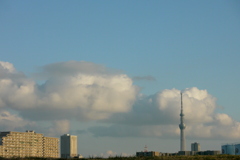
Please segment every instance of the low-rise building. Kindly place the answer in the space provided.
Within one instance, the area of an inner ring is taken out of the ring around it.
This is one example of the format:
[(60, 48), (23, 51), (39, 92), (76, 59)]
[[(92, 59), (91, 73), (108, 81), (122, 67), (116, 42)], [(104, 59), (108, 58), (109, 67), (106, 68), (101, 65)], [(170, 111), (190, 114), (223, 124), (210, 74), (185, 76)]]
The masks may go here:
[(178, 155), (216, 155), (220, 154), (220, 151), (216, 150), (209, 150), (205, 151), (180, 151), (179, 150)]
[(179, 150), (178, 155), (191, 155), (191, 151), (180, 151)]
[(136, 156), (139, 157), (153, 157), (161, 155), (158, 153), (160, 152), (151, 151), (147, 151), (145, 152), (136, 152)]
[(200, 151), (195, 154), (199, 155), (217, 155), (221, 153), (220, 150), (208, 150), (206, 151)]

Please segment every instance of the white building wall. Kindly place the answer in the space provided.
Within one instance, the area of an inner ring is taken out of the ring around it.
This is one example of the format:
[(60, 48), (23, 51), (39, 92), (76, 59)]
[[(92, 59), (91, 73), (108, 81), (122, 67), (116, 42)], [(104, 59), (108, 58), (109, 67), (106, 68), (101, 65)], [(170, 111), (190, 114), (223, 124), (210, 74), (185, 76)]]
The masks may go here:
[(71, 142), (70, 143), (71, 148), (70, 146), (70, 156), (73, 157), (78, 155), (77, 150), (77, 136), (73, 136), (73, 134), (70, 138)]

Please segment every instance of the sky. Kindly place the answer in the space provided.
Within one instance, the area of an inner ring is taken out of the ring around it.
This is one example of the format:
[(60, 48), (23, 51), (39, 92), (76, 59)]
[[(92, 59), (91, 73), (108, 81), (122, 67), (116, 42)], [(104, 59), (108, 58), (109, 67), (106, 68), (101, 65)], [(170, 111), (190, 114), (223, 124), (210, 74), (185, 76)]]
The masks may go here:
[(113, 156), (118, 155), (125, 156), (134, 155), (136, 151), (144, 151), (144, 145), (148, 145), (148, 150), (163, 152), (177, 152), (180, 148), (180, 131), (178, 127), (180, 108), (180, 92), (183, 92), (183, 102), (185, 117), (186, 149), (190, 150), (191, 143), (199, 142), (202, 150), (220, 150), (222, 144), (227, 143), (240, 142), (240, 118), (239, 114), (240, 66), (240, 2), (236, 0), (191, 1), (187, 0), (179, 1), (175, 0), (169, 1), (120, 0), (82, 1), (47, 0), (35, 1), (28, 0), (18, 1), (0, 0), (0, 131), (17, 131), (34, 130), (47, 136), (59, 137), (63, 134), (68, 133), (78, 136), (78, 152), (84, 156)]

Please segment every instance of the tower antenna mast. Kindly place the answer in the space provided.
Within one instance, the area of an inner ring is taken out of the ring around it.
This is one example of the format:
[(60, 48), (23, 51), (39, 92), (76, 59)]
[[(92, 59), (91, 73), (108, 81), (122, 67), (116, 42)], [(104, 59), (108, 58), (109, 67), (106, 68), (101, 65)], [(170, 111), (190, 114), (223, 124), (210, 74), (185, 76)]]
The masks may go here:
[(144, 151), (144, 152), (148, 152), (147, 144), (146, 146), (145, 144)]

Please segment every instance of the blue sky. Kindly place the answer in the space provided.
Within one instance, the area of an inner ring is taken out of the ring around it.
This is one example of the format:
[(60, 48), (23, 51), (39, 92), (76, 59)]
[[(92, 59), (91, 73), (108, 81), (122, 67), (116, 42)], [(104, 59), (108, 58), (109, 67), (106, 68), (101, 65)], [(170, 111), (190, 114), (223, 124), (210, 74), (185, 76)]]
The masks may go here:
[[(1, 0), (0, 5), (0, 61), (12, 63), (16, 70), (37, 83), (45, 83), (35, 77), (36, 73), (43, 72), (43, 66), (54, 64), (58, 67), (70, 61), (84, 61), (111, 69), (115, 72), (125, 74), (133, 81), (133, 85), (140, 89), (137, 94), (143, 94), (147, 97), (161, 92), (166, 89), (170, 90), (174, 88), (178, 90), (195, 87), (201, 90), (205, 90), (216, 99), (217, 106), (214, 112), (227, 114), (239, 123), (239, 104), (240, 76), (239, 71), (240, 65), (239, 61), (240, 57), (240, 2), (235, 0), (225, 1), (148, 1), (136, 0), (128, 1), (124, 0), (118, 1), (64, 1), (60, 0), (46, 1), (32, 1), (28, 0), (18, 1), (9, 1)], [(97, 138), (84, 132), (85, 139), (91, 141), (90, 146), (96, 142), (102, 143), (106, 140), (110, 147), (117, 153), (128, 151), (128, 147), (121, 143), (121, 138), (110, 140), (101, 137)], [(126, 136), (127, 142), (133, 141), (130, 146), (140, 146), (141, 150), (147, 142), (149, 146), (157, 140), (144, 137), (143, 143), (139, 144), (139, 139)], [(99, 122), (94, 121), (86, 122), (80, 120), (83, 127), (77, 128), (82, 131), (92, 126), (98, 126)], [(104, 152), (100, 145), (94, 145), (93, 153), (83, 153), (84, 155), (95, 154)], [(70, 130), (75, 134), (74, 129), (79, 121), (72, 120)], [(178, 139), (171, 139), (164, 143), (178, 144)], [(212, 148), (218, 149), (219, 141), (214, 141)], [(176, 151), (179, 147), (175, 145), (170, 151)], [(118, 148), (111, 142), (122, 144)], [(102, 125), (109, 125), (109, 122), (101, 122)], [(129, 151), (128, 154), (134, 153), (138, 149)], [(158, 150), (156, 145), (151, 150)], [(20, 117), (25, 118), (24, 116), (19, 113)]]

